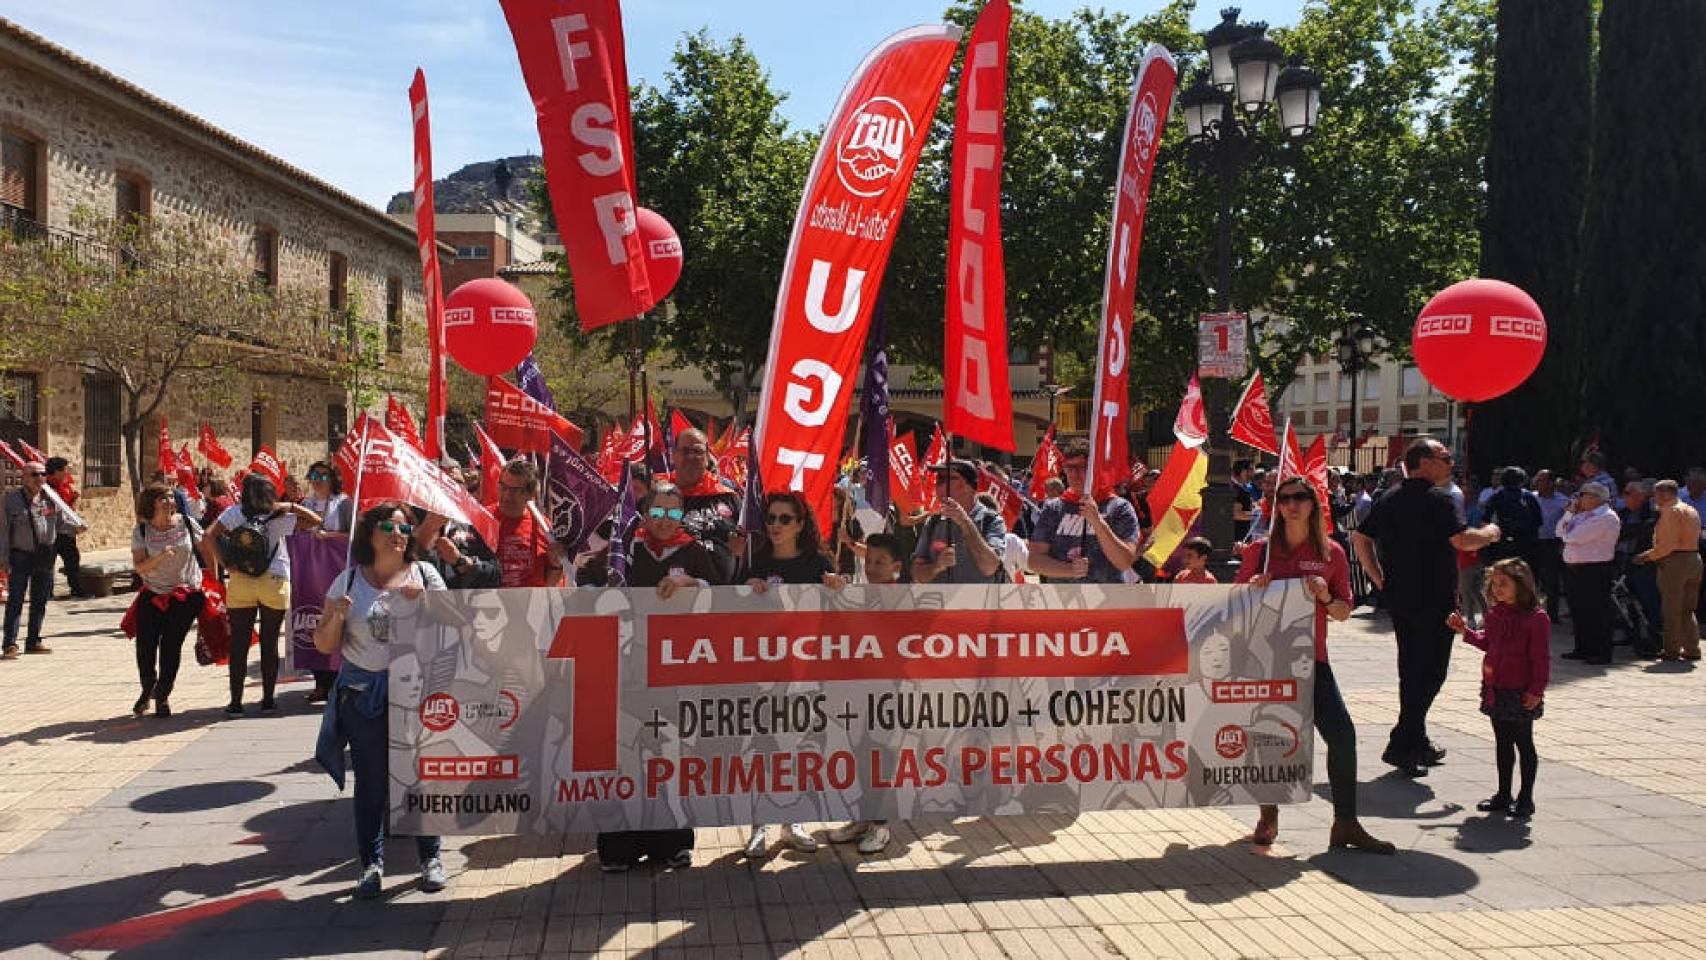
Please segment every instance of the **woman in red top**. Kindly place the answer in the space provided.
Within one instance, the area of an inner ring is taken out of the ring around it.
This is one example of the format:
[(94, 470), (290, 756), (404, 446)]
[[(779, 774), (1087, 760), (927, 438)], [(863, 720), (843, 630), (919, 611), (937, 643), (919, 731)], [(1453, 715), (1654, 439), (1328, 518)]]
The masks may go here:
[[(1302, 477), (1292, 476), (1279, 483), (1274, 495), (1277, 511), (1270, 539), (1257, 541), (1245, 547), (1235, 582), (1264, 587), (1276, 579), (1304, 579), (1305, 590), (1316, 602), (1313, 722), (1326, 746), (1327, 774), (1333, 797), (1334, 816), (1329, 847), (1388, 854), (1395, 852), (1394, 844), (1372, 837), (1357, 820), (1357, 766), (1355, 729), (1327, 660), (1326, 619), (1347, 620), (1352, 609), (1346, 554), (1327, 534), (1321, 504), (1313, 487)], [(1278, 834), (1278, 807), (1264, 803), (1252, 839), (1259, 846), (1272, 845)]]
[[(1481, 711), (1490, 717), (1495, 735), (1499, 786), (1496, 795), (1476, 805), (1481, 812), (1506, 812), (1518, 819), (1530, 817), (1536, 812), (1532, 794), (1539, 760), (1533, 742), (1533, 722), (1543, 714), (1543, 694), (1549, 681), (1551, 621), (1539, 603), (1534, 574), (1521, 558), (1497, 560), (1489, 569), (1486, 587), (1488, 605), (1483, 632), (1469, 629), (1465, 617), (1455, 611), (1448, 617), (1447, 625), (1474, 646), (1486, 651), (1482, 669)], [(1513, 768), (1520, 752), (1524, 787), (1513, 803), (1511, 791)]]

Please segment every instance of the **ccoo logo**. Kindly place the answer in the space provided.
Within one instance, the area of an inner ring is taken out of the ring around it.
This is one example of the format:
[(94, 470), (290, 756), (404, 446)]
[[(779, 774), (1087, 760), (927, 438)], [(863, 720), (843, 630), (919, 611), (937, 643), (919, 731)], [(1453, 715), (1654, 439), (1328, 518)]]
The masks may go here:
[(843, 126), (837, 148), (837, 175), (845, 188), (859, 197), (875, 197), (886, 191), (899, 171), (902, 158), (915, 130), (914, 122), (899, 101), (886, 97), (875, 97), (861, 105)]

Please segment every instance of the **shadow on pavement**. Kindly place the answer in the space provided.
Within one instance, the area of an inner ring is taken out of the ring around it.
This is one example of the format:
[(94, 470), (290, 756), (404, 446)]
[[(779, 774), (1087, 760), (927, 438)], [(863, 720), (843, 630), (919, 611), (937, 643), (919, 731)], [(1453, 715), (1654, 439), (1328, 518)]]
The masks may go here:
[(158, 791), (135, 799), (128, 805), (135, 811), (149, 813), (178, 813), (204, 811), (250, 803), (276, 792), (276, 787), (269, 783), (257, 780), (236, 780), (197, 784)]

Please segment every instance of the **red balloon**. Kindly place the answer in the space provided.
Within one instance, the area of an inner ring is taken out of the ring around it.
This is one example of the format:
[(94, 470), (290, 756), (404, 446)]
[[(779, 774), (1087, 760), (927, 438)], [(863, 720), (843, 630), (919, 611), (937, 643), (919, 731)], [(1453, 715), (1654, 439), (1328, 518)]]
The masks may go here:
[(649, 281), (654, 299), (661, 302), (673, 288), (679, 279), (683, 266), (683, 252), (679, 237), (674, 227), (661, 215), (647, 208), (639, 208), (636, 214), (637, 228), (645, 254)]
[(444, 306), (444, 330), (447, 348), (454, 359), (467, 370), (481, 376), (497, 376), (512, 370), (531, 353), (537, 334), (535, 312), (528, 298), (513, 285), (497, 278), (482, 278), (465, 282), (450, 294)]
[(1475, 402), (1495, 398), (1516, 388), (1532, 374), (1541, 360), (1547, 340), (1547, 326), (1538, 304), (1520, 288), (1500, 280), (1472, 279), (1454, 284), (1435, 296), (1420, 313), (1413, 328), (1413, 352), (1417, 366), (1429, 382), (1445, 394), (1461, 401)]

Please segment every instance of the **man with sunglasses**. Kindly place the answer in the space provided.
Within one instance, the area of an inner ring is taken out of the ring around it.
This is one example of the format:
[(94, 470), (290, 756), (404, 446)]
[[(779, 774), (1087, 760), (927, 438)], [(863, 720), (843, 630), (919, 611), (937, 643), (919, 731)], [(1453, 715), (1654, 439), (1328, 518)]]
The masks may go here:
[(1140, 532), (1139, 517), (1130, 500), (1117, 495), (1095, 500), (1096, 509), (1084, 509), (1084, 490), (1089, 457), (1089, 442), (1081, 437), (1066, 442), (1062, 453), (1067, 488), (1061, 496), (1044, 502), (1028, 543), (1030, 568), (1050, 583), (1124, 583), (1123, 575), (1137, 561)]
[(1000, 514), (985, 507), (977, 501), (979, 475), (977, 467), (968, 460), (955, 459), (929, 469), (934, 472), (941, 496), (941, 510), (926, 522), (913, 556), (912, 567), (915, 582), (923, 583), (988, 583), (1002, 577), (1007, 528)]
[(1454, 456), (1443, 444), (1430, 437), (1419, 437), (1409, 446), (1404, 456), (1407, 478), (1381, 495), (1352, 537), (1358, 560), (1390, 612), (1397, 641), (1400, 711), (1382, 759), (1408, 776), (1419, 777), (1444, 760), (1445, 751), (1430, 743), (1425, 718), (1447, 675), (1455, 634), (1444, 624), (1455, 608), (1457, 580), (1456, 550), (1475, 551), (1500, 539), (1501, 532), (1495, 524), (1472, 529), (1444, 486), (1451, 481)]
[(22, 485), (6, 494), (4, 501), (6, 548), (0, 570), (10, 570), (10, 586), (4, 613), (4, 643), (0, 658), (9, 660), (18, 658), (17, 637), (26, 596), (29, 602), (29, 619), (24, 653), (43, 654), (52, 652), (42, 641), (41, 631), (52, 590), (54, 553), (59, 521), (58, 509), (45, 492), (47, 470), (41, 462), (26, 464)]
[(742, 494), (729, 481), (713, 472), (709, 444), (705, 433), (695, 428), (682, 431), (676, 435), (672, 452), (674, 474), (657, 476), (658, 482), (672, 482), (682, 493), (684, 514), (681, 526), (709, 552), (718, 574), (715, 584), (733, 584), (739, 558), (745, 553), (745, 541), (735, 525), (741, 509)]

